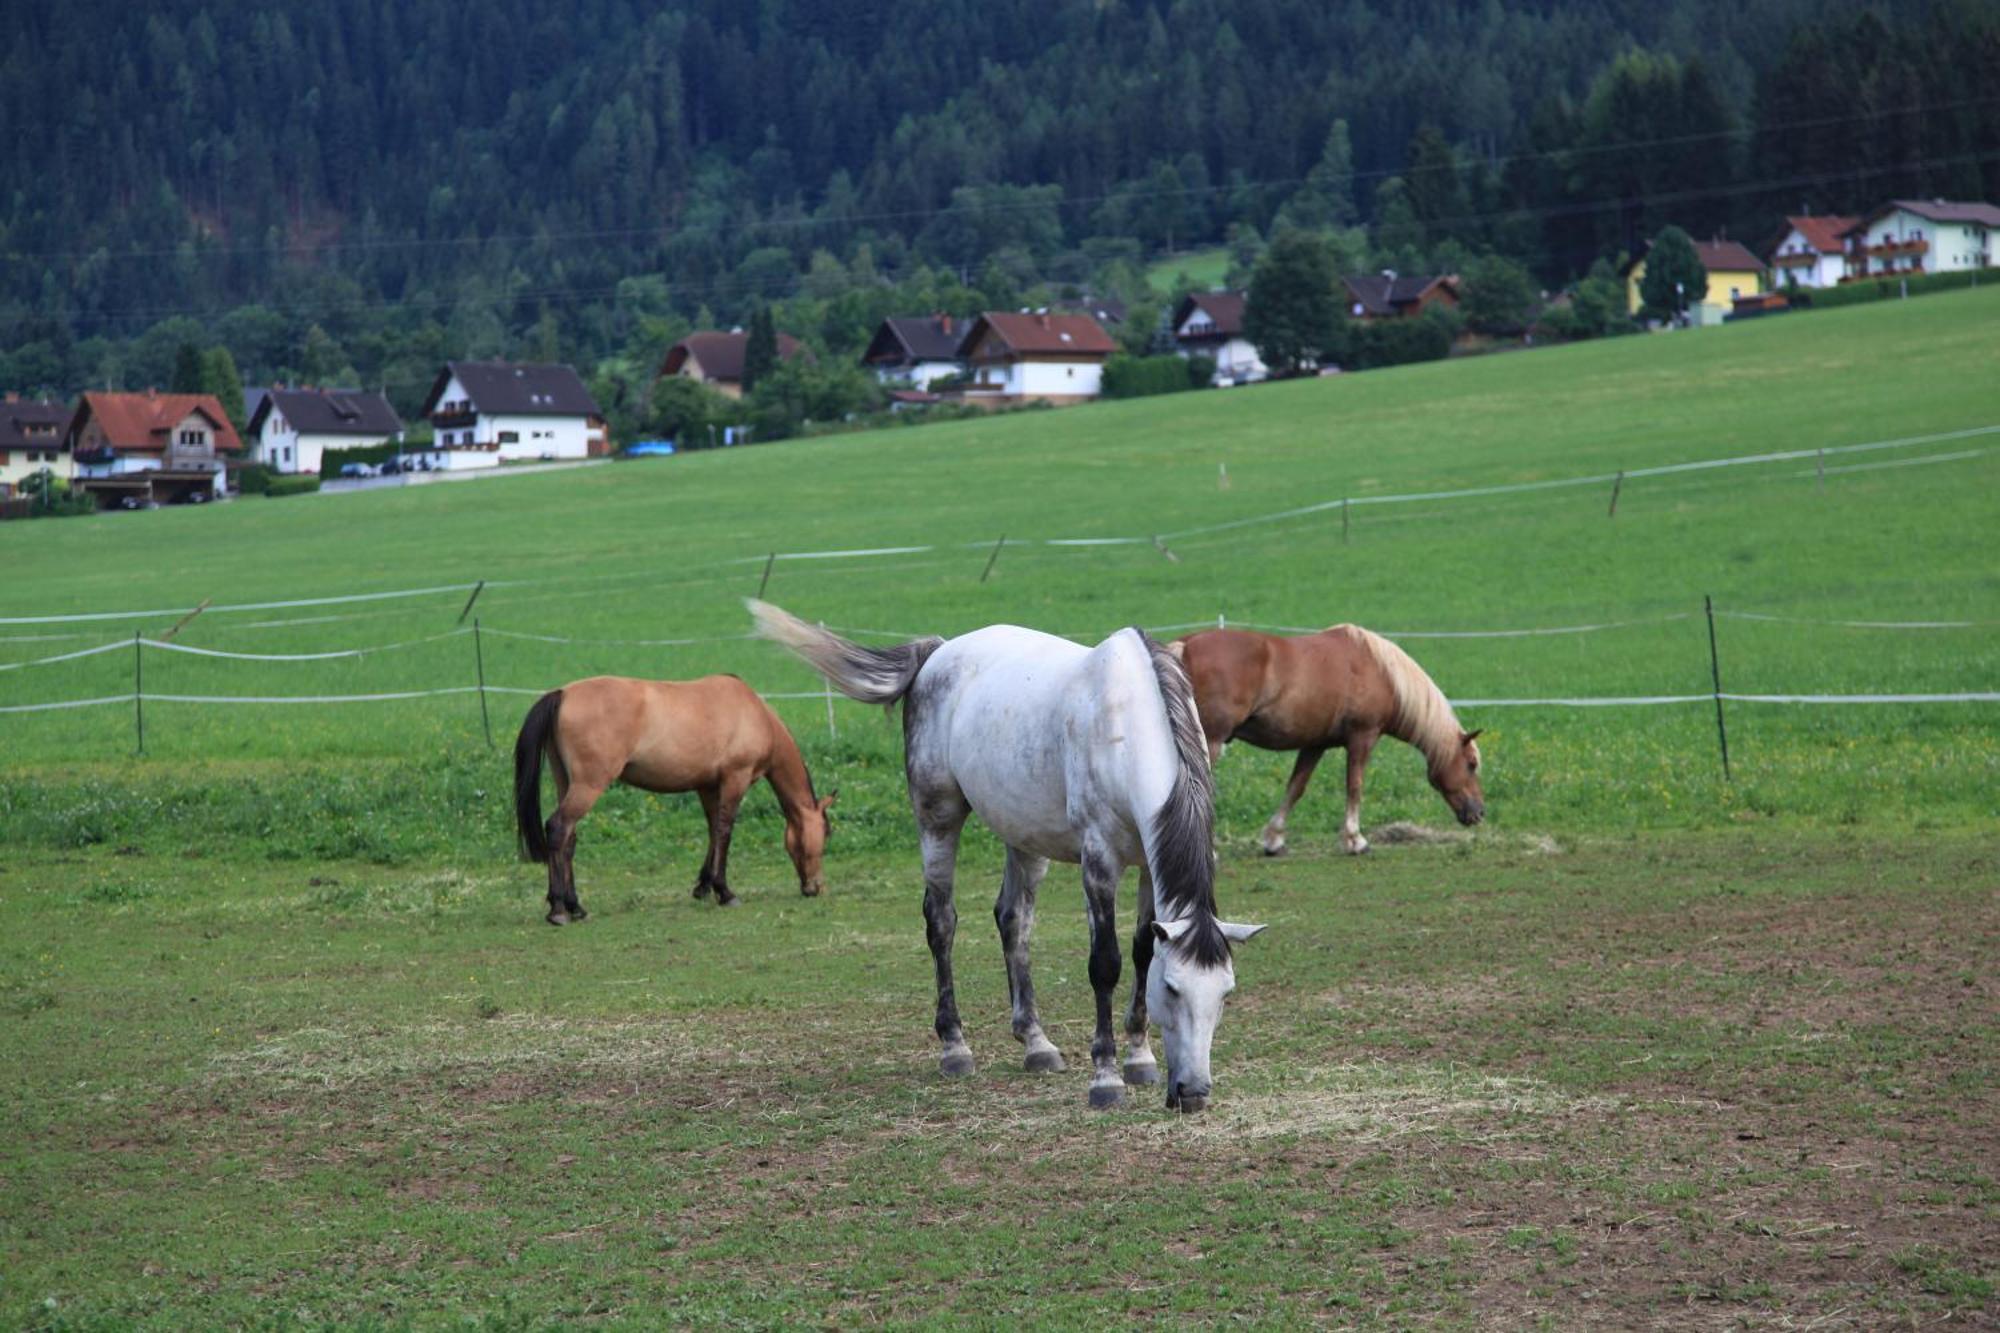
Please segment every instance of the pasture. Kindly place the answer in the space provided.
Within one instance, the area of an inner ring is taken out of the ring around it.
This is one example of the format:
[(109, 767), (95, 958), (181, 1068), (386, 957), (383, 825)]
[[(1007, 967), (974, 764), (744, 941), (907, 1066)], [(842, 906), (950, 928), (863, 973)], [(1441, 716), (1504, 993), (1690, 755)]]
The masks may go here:
[[(767, 692), (810, 695), (818, 680), (744, 631), (770, 552), (769, 600), (874, 640), (1012, 621), (1095, 639), (1121, 625), (1364, 623), (1390, 633), (1603, 629), (1402, 642), (1458, 700), (1708, 694), (1711, 594), (1725, 691), (1817, 695), (1992, 691), (2000, 680), (2000, 433), (2000, 334), (2000, 293), (1983, 290), (1685, 334), (491, 481), (0, 526), (11, 619), (150, 610), (130, 617), (0, 625), (0, 708), (128, 694), (143, 651), (146, 755), (130, 703), (0, 715), (0, 1043), (15, 1130), (0, 1159), (0, 1319), (51, 1327), (252, 1323), (840, 1322), (1229, 1314), (1264, 1323), (1880, 1324), (1994, 1315), (2000, 1252), (1995, 1046), (2000, 705), (1730, 703), (1731, 781), (1722, 779), (1709, 701), (1641, 708), (1463, 707), (1483, 736), (1489, 819), (1474, 838), (1398, 843), (1383, 826), (1449, 824), (1406, 746), (1378, 750), (1363, 818), (1377, 852), (1337, 856), (1338, 774), (1325, 766), (1275, 862), (1253, 850), (1290, 760), (1234, 746), (1217, 767), (1222, 909), (1273, 928), (1243, 948), (1206, 1116), (1170, 1121), (1148, 1096), (1112, 1116), (1083, 1110), (1089, 987), (1074, 870), (1051, 871), (1035, 944), (1043, 1015), (1073, 1072), (1042, 1080), (1020, 1073), (987, 908), (1000, 855), (974, 827), (960, 869), (959, 993), (980, 1073), (964, 1084), (937, 1078), (915, 855), (895, 724), (856, 704), (780, 699), (822, 790), (840, 788), (825, 899), (797, 897), (768, 790), (753, 794), (737, 833), (734, 913), (689, 899), (704, 840), (694, 801), (612, 791), (583, 827), (576, 868), (589, 923), (555, 932), (540, 923), (541, 870), (512, 860), (508, 751), (528, 695), (491, 694), (492, 750), (474, 693), (362, 703), (191, 703), (156, 697), (352, 696), (472, 686), (536, 690), (599, 671), (672, 677), (733, 669)], [(1877, 451), (1627, 479), (1611, 518), (1609, 484), (1374, 504), (1391, 495), (1507, 487), (1721, 458), (1923, 439)], [(176, 644), (269, 657), (382, 646), (366, 656), (284, 661), (131, 650), (2, 669), (164, 629), (208, 597)], [(223, 609), (421, 588), (449, 590), (395, 599)], [(1354, 507), (1223, 526), (1351, 495)], [(452, 632), (472, 582), (480, 636)]]

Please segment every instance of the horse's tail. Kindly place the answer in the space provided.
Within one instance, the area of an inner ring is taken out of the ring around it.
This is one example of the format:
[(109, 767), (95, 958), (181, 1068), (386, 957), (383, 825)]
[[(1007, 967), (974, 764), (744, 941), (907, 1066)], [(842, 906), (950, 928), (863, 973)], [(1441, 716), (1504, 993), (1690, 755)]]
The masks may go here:
[(549, 858), (550, 849), (541, 811), (541, 771), (552, 740), (564, 692), (559, 689), (543, 694), (530, 708), (517, 738), (515, 749), (515, 812), (521, 853), (530, 861), (544, 864)]
[(820, 627), (809, 624), (775, 606), (755, 599), (746, 599), (759, 635), (777, 642), (820, 672), (844, 695), (860, 702), (890, 705), (908, 693), (925, 662), (945, 641), (936, 635), (885, 648), (873, 648), (855, 644)]
[(1184, 956), (1203, 964), (1218, 963), (1229, 954), (1229, 945), (1216, 919), (1213, 784), (1205, 735), (1200, 721), (1191, 681), (1181, 656), (1136, 628), (1147, 649), (1179, 761), (1172, 791), (1153, 819), (1149, 860), (1156, 893), (1181, 916), (1190, 917), (1191, 927), (1180, 944)]

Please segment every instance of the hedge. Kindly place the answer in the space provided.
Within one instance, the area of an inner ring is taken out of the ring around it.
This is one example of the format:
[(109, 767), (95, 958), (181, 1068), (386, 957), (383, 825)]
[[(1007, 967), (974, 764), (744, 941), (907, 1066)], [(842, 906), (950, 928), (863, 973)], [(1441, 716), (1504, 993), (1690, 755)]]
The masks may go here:
[(271, 499), (290, 495), (315, 492), (320, 489), (320, 477), (313, 473), (277, 475), (270, 479), (263, 493)]
[[(1904, 282), (1911, 296), (1978, 286), (1982, 270), (1974, 269), (1960, 272), (1902, 275), (1887, 275), (1863, 281), (1845, 283), (1829, 288), (1778, 288), (1796, 305), (1819, 309), (1901, 298)], [(1989, 284), (2000, 282), (2000, 274), (1988, 270), (1985, 278)]]
[(1108, 359), (1103, 370), (1101, 385), (1103, 396), (1109, 398), (1130, 398), (1172, 393), (1207, 387), (1214, 374), (1215, 364), (1211, 357), (1185, 358), (1171, 354), (1140, 358), (1118, 353)]

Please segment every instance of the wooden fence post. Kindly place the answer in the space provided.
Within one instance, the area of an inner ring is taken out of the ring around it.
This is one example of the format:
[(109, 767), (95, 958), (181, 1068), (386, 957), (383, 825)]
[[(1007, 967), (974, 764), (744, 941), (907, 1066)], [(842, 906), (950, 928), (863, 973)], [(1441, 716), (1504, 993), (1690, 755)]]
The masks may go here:
[(489, 748), (493, 748), (493, 742), (483, 666), (483, 646), (479, 620), (475, 617), (474, 624), (475, 655), (479, 697), (482, 716), (482, 725)]

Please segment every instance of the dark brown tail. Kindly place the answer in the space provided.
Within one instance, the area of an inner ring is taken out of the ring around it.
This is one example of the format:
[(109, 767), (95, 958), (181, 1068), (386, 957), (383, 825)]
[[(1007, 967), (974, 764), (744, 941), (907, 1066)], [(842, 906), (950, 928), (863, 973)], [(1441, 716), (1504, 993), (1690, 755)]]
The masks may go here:
[(538, 863), (548, 862), (550, 850), (541, 810), (541, 770), (553, 736), (563, 695), (560, 689), (542, 695), (531, 708), (524, 721), (515, 746), (515, 811), (521, 852), (526, 859)]

